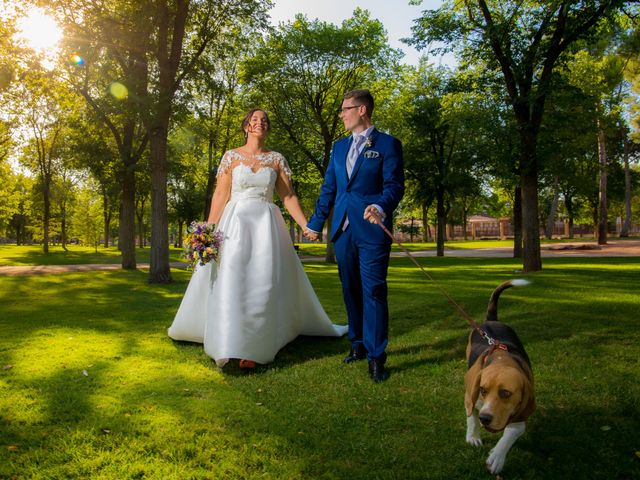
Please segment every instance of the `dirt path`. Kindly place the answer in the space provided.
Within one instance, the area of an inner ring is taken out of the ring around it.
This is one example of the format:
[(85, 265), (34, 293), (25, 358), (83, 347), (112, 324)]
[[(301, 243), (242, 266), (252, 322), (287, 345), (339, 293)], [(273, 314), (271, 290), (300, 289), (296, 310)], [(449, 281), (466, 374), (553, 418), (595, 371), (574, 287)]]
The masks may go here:
[[(640, 240), (610, 240), (607, 245), (600, 246), (593, 242), (583, 242), (561, 243), (541, 246), (541, 254), (542, 258), (567, 256), (576, 257), (619, 257), (640, 256)], [(117, 270), (121, 268), (120, 264), (83, 264), (79, 265), (47, 265), (25, 266), (0, 266), (0, 276), (20, 276), (40, 274), (55, 274), (71, 272), (80, 272), (102, 270)], [(452, 257), (483, 257), (506, 258), (512, 257), (512, 247), (499, 247), (479, 249), (445, 248), (445, 256)], [(412, 252), (414, 257), (427, 257), (436, 255), (435, 249), (426, 251)], [(325, 257), (302, 257), (303, 262), (323, 261)], [(180, 262), (171, 262), (171, 268), (185, 269), (187, 264)], [(404, 252), (393, 252), (391, 257), (400, 257), (405, 256)], [(149, 263), (138, 264), (138, 269), (149, 269)]]

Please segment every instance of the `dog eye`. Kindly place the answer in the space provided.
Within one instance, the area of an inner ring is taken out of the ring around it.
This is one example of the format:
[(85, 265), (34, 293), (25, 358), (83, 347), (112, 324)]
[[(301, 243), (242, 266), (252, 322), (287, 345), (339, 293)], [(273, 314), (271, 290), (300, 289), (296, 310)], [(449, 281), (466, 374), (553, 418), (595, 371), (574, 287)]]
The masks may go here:
[(499, 396), (504, 399), (509, 398), (512, 394), (513, 393), (507, 390), (501, 389), (499, 392)]
[(484, 388), (480, 387), (479, 391), (480, 395), (484, 397), (486, 394), (486, 390)]

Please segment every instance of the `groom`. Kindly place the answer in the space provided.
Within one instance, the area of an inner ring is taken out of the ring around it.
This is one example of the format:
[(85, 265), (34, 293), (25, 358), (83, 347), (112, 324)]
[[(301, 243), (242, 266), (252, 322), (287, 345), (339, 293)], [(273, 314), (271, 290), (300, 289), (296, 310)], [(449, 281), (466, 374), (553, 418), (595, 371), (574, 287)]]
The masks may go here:
[(392, 230), (392, 214), (404, 194), (404, 179), (401, 141), (376, 129), (370, 121), (375, 104), (369, 90), (353, 90), (345, 94), (340, 112), (345, 128), (353, 134), (335, 142), (316, 207), (305, 231), (307, 238), (316, 240), (333, 206), (333, 215), (330, 238), (334, 243), (349, 325), (350, 354), (343, 360), (347, 364), (367, 357), (371, 379), (377, 383), (389, 377), (384, 367), (388, 337), (387, 273), (391, 244), (391, 240), (376, 222), (382, 222), (388, 229)]

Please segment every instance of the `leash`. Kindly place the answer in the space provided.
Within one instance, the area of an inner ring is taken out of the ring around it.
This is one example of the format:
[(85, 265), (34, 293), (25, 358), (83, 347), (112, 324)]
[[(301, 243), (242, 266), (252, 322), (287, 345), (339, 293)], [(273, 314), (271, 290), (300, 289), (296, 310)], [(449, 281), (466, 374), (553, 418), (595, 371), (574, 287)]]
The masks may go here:
[(440, 291), (467, 321), (470, 327), (474, 330), (492, 347), (492, 351), (498, 349), (507, 350), (507, 346), (489, 336), (477, 323), (450, 295), (419, 263), (404, 245), (398, 240), (392, 234), (382, 222), (375, 217), (369, 217), (374, 219), (374, 223), (381, 227), (386, 234), (391, 238), (392, 242), (395, 242), (412, 261), (423, 273)]

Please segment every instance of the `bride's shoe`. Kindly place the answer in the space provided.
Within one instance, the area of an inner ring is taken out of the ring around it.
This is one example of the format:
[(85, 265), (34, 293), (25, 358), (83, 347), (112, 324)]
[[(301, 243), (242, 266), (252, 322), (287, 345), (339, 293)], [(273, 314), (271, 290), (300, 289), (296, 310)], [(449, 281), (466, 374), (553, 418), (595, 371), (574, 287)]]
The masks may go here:
[(256, 362), (249, 360), (241, 359), (239, 363), (239, 367), (242, 369), (254, 369), (256, 366)]

